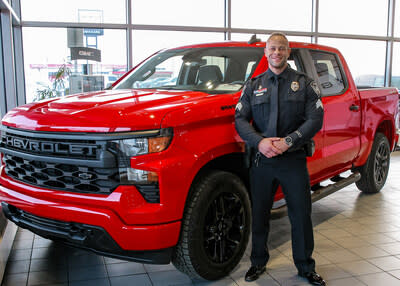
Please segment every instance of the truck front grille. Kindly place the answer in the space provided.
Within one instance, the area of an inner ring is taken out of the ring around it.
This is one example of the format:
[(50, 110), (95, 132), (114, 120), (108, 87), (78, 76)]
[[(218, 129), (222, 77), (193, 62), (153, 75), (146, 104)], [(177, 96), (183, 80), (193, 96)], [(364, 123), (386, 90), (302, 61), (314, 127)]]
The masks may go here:
[[(2, 156), (2, 163), (6, 175), (16, 181), (40, 188), (68, 192), (95, 194), (101, 194), (106, 195), (112, 193), (120, 184), (132, 184), (123, 179), (124, 173), (120, 173), (120, 167), (126, 168), (131, 163), (121, 155), (117, 145), (118, 140), (147, 136), (155, 136), (159, 134), (159, 130), (154, 130), (139, 132), (105, 133), (68, 133), (28, 131), (2, 126), (0, 130), (0, 152)], [(160, 203), (160, 197), (158, 184), (152, 185), (135, 185), (146, 201), (150, 203)]]
[(40, 187), (75, 192), (91, 193), (108, 194), (117, 187), (120, 181), (117, 168), (99, 168), (73, 165), (62, 163), (53, 163), (36, 160), (28, 160), (18, 156), (13, 156), (8, 154), (4, 154), (5, 170), (6, 174), (16, 180)]
[(110, 194), (121, 183), (118, 170), (117, 157), (108, 148), (108, 138), (102, 138), (89, 134), (51, 133), (25, 131), (2, 127), (1, 134), (0, 151), (3, 155), (3, 159), (5, 173), (14, 180), (38, 187), (55, 190), (81, 193)]

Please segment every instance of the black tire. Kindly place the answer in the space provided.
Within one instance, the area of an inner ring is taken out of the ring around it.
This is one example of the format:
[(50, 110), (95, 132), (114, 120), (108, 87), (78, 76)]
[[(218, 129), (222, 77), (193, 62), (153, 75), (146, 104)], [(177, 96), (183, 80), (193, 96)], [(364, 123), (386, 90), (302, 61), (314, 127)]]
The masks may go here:
[(388, 140), (385, 135), (381, 133), (377, 133), (374, 140), (372, 148), (367, 161), (363, 167), (357, 168), (361, 175), (361, 179), (356, 182), (358, 189), (367, 194), (377, 193), (381, 190), (385, 183), (388, 175), (390, 163), (390, 146)]
[(203, 176), (193, 188), (191, 197), (187, 203), (183, 219), (180, 238), (173, 254), (172, 262), (177, 269), (187, 274), (193, 279), (215, 280), (228, 275), (239, 262), (242, 257), (248, 243), (251, 221), (251, 209), (249, 197), (243, 182), (235, 175), (227, 172), (219, 171), (212, 171)]

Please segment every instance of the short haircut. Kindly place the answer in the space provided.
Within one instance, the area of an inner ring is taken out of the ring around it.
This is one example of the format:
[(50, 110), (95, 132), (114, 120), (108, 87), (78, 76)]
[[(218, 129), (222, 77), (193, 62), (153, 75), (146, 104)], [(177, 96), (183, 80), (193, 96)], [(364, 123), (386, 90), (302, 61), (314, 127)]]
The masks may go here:
[(284, 39), (289, 47), (289, 42), (285, 34), (281, 32), (273, 32), (268, 38), (267, 40), (267, 44), (269, 42), (271, 38), (279, 36), (277, 37), (280, 37), (284, 38)]

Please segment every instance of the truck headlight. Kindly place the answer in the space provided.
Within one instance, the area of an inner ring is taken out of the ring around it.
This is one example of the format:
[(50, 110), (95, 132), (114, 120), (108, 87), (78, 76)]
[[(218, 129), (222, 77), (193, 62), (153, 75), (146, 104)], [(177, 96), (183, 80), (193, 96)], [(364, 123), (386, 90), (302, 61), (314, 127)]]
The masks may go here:
[(116, 142), (119, 146), (119, 150), (126, 156), (129, 157), (146, 154), (150, 153), (161, 152), (167, 148), (171, 140), (171, 136), (162, 136), (164, 137), (143, 138), (123, 139)]
[(157, 173), (150, 171), (132, 168), (131, 169), (130, 162), (131, 157), (152, 153), (160, 152), (167, 149), (172, 139), (172, 129), (162, 129), (157, 136), (149, 137), (142, 137), (114, 140), (113, 142), (118, 154), (118, 158), (119, 172), (121, 183), (130, 184), (154, 184), (158, 183), (158, 177)]

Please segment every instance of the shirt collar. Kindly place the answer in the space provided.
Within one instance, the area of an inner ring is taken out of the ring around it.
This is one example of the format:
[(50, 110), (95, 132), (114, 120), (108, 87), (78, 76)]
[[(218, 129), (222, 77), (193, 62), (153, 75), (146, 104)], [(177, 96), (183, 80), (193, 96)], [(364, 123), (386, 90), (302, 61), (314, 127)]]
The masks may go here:
[[(288, 65), (283, 72), (278, 75), (280, 77), (286, 79), (288, 78), (289, 72), (289, 65)], [(273, 73), (268, 67), (267, 74), (268, 78), (271, 79), (273, 77), (278, 76), (275, 73)]]

